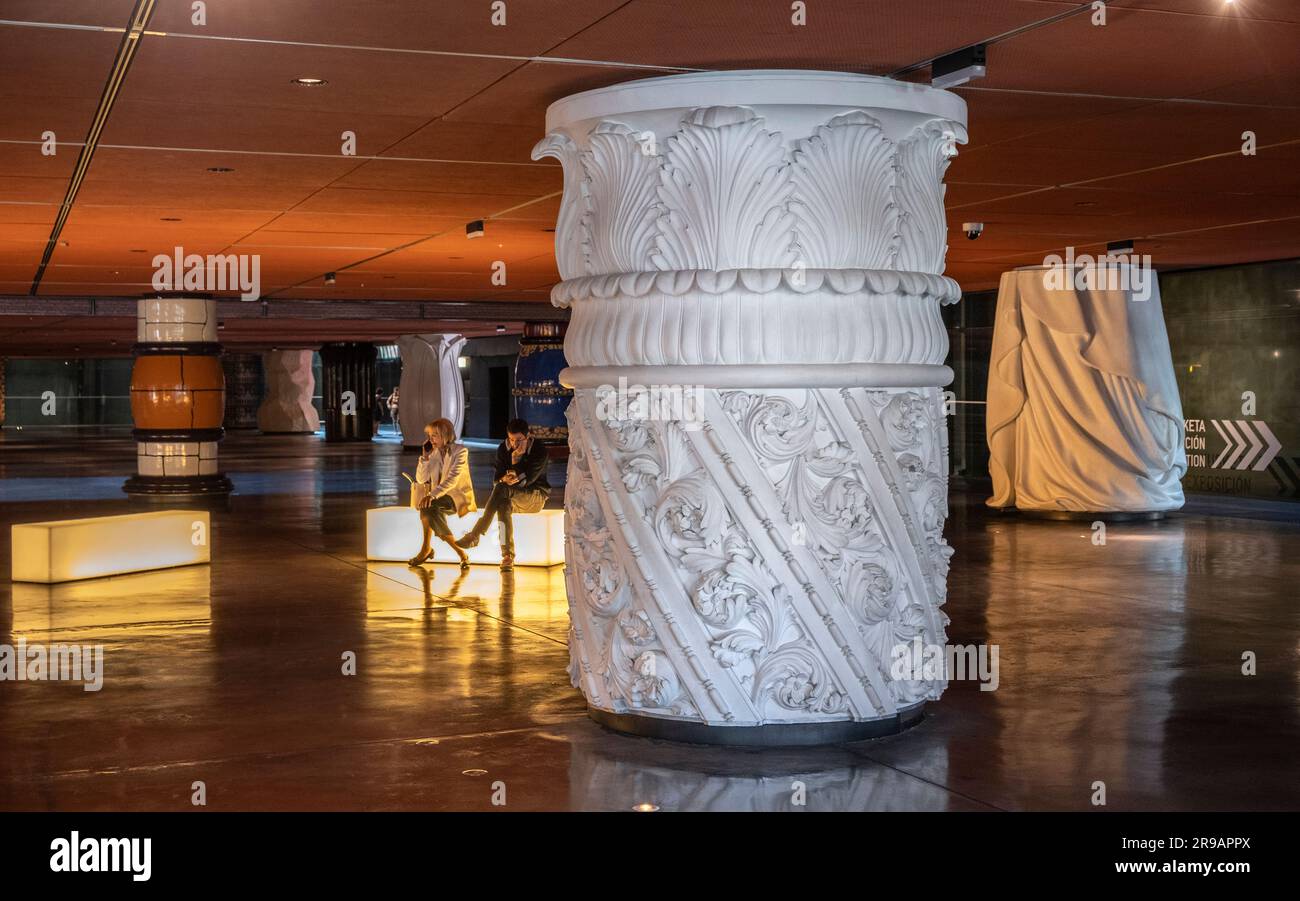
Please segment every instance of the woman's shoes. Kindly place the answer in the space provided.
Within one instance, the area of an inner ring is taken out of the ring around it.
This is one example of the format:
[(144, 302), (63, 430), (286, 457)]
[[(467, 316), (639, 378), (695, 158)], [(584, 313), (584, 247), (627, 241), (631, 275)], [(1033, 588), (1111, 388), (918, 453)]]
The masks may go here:
[(462, 571), (468, 571), (471, 565), (467, 557), (461, 557), (459, 562), (459, 566)]
[(423, 565), (428, 560), (431, 555), (431, 552), (425, 552), (414, 557), (408, 560), (408, 566), (417, 567)]
[(500, 565), (500, 570), (503, 572), (512, 572), (514, 568), (514, 553), (502, 553), (502, 561)]

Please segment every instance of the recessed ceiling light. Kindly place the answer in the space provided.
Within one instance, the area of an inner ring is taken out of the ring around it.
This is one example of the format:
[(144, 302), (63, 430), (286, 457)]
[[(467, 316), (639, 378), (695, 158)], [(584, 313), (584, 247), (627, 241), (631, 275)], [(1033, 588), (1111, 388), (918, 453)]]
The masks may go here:
[(179, 222), (183, 220), (178, 217), (162, 217), (159, 221), (170, 222)]
[(217, 166), (215, 167), (208, 167), (206, 171), (213, 173), (226, 173), (233, 172), (234, 168), (228, 167)]
[(324, 281), (324, 285), (331, 286), (336, 284), (336, 273), (330, 272), (325, 274)]
[(506, 327), (503, 325), (496, 325), (496, 333), (503, 333), (506, 331)]
[(144, 249), (132, 249), (128, 252), (135, 253), (147, 253), (148, 251)]
[(1099, 204), (1095, 201), (1078, 201), (1074, 203), (1076, 207), (1094, 207)]
[(299, 86), (310, 87), (320, 87), (328, 84), (327, 80), (315, 77), (300, 77), (291, 79), (291, 83)]

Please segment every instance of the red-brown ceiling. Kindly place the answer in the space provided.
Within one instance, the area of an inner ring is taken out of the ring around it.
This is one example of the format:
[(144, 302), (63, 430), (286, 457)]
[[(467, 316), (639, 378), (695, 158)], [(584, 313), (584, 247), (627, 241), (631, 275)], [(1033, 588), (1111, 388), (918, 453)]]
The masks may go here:
[[(493, 26), (485, 0), (210, 0), (206, 26), (193, 26), (191, 0), (159, 0), (38, 289), (39, 296), (133, 296), (148, 290), (152, 255), (179, 245), (198, 253), (233, 251), (261, 254), (263, 290), (271, 299), (546, 302), (556, 275), (551, 244), (561, 178), (558, 165), (528, 159), (550, 102), (575, 91), (683, 70), (764, 67), (837, 69), (925, 80), (932, 56), (1014, 31), (1083, 5), (1069, 0), (822, 0), (809, 3), (807, 26), (793, 27), (785, 0), (510, 0), (505, 27)], [(1287, 0), (1111, 0), (1103, 28), (1086, 13), (1023, 31), (989, 46), (989, 76), (956, 89), (968, 101), (971, 140), (949, 170), (950, 274), (969, 291), (992, 288), (1001, 272), (1070, 245), (1086, 250), (1129, 236), (1164, 269), (1300, 256), (1300, 3)], [(0, 295), (28, 294), (135, 2), (131, 0), (5, 0), (0, 17)], [(20, 353), (73, 344), (91, 352), (130, 343), (130, 321), (0, 316), (0, 353)], [(228, 324), (227, 343), (310, 342), (339, 337), (384, 338), (447, 323), (247, 319)], [(958, 227), (968, 219), (986, 222), (983, 238), (967, 242)], [(464, 222), (488, 218), (486, 239), (466, 241)], [(57, 157), (41, 156), (39, 141), (48, 129), (62, 142)], [(340, 157), (340, 133), (357, 134), (357, 158)], [(325, 88), (301, 88), (289, 82), (298, 75), (328, 78)], [(491, 262), (508, 264), (508, 285), (491, 285)], [(1246, 129), (1258, 134), (1257, 156), (1238, 152)], [(481, 323), (461, 331), (495, 333), (491, 313)]]

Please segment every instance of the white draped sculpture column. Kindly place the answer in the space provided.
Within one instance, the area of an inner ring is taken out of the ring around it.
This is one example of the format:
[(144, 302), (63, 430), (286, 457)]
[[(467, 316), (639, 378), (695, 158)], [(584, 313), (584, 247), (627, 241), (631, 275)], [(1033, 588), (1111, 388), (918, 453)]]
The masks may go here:
[(320, 428), (320, 417), (312, 402), (315, 385), (313, 370), (313, 350), (270, 350), (263, 354), (263, 370), (265, 386), (265, 395), (257, 413), (258, 428), (265, 433), (311, 433)]
[(1180, 481), (1186, 469), (1183, 416), (1155, 272), (1124, 266), (1100, 267), (1026, 267), (1002, 274), (989, 371), (986, 426), (994, 493), (987, 504), (1065, 517), (1100, 513), (1153, 514), (1181, 508), (1185, 500)]
[(467, 340), (464, 336), (453, 334), (402, 335), (397, 340), (401, 361), (399, 420), (405, 445), (414, 446), (424, 443), (424, 426), (434, 419), (445, 418), (451, 421), (458, 436), (462, 434), (465, 409), (464, 387), (458, 364), (458, 357)]
[[(548, 109), (547, 136), (533, 152), (561, 160), (565, 187), (555, 236), (561, 281), (552, 302), (572, 310), (562, 381), (576, 390), (569, 412), (570, 456), (566, 496), (571, 675), (597, 720), (626, 731), (692, 740), (761, 744), (806, 744), (885, 734), (911, 723), (947, 683), (893, 672), (894, 649), (913, 643), (945, 645), (947, 450), (940, 387), (952, 379), (939, 304), (957, 301), (960, 288), (942, 275), (946, 245), (942, 175), (965, 134), (965, 104), (958, 96), (917, 85), (839, 73), (764, 71), (693, 74), (635, 82), (568, 97)], [(681, 415), (662, 415), (675, 395)]]

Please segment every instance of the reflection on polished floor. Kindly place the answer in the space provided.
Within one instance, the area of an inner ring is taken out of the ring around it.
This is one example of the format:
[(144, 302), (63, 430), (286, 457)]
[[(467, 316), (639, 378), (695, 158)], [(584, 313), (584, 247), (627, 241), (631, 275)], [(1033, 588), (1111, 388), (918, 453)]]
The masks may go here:
[[(890, 739), (816, 750), (748, 751), (682, 746), (610, 734), (588, 720), (566, 671), (567, 614), (562, 569), (521, 568), (505, 581), (494, 567), (409, 569), (364, 561), (364, 511), (400, 501), (401, 470), (412, 463), (395, 444), (326, 445), (313, 438), (228, 437), (221, 454), (239, 493), (213, 517), (213, 564), (55, 586), (11, 584), (8, 527), (15, 522), (129, 511), (117, 488), (135, 464), (130, 436), (101, 435), (60, 451), (47, 435), (9, 435), (1, 447), (0, 640), (105, 645), (105, 685), (97, 694), (69, 684), (0, 682), (0, 810), (184, 810), (195, 780), (206, 783), (209, 810), (491, 810), (494, 782), (506, 783), (506, 810), (573, 809), (790, 810), (793, 782), (805, 784), (808, 810), (1091, 809), (1092, 783), (1106, 782), (1108, 809), (1294, 809), (1300, 806), (1300, 617), (1300, 525), (1177, 514), (1159, 523), (1111, 524), (1105, 547), (1094, 546), (1085, 525), (1004, 518), (985, 512), (978, 496), (954, 495), (948, 538), (956, 548), (947, 610), (951, 643), (993, 642), (1000, 647), (1000, 686), (993, 693), (956, 682), (917, 728)], [(486, 484), (488, 454), (474, 453), (475, 483)], [(358, 675), (344, 677), (340, 659), (349, 650), (357, 655)], [(1258, 657), (1258, 676), (1240, 675), (1245, 650)]]

